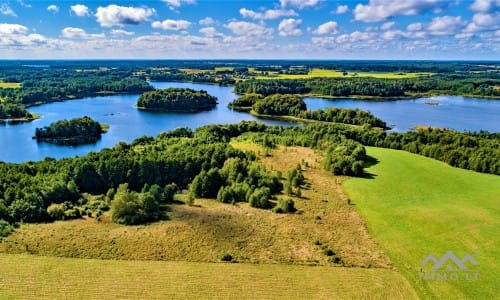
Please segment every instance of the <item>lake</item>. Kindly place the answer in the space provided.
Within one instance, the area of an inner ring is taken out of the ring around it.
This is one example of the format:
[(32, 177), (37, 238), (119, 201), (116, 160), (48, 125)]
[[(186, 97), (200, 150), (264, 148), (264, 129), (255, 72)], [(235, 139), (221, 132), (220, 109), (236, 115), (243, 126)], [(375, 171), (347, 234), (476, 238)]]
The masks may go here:
[[(221, 87), (214, 85), (186, 83), (155, 82), (151, 84), (158, 88), (179, 87), (183, 88), (202, 89), (217, 97), (219, 103), (214, 110), (195, 113), (163, 113), (138, 110), (134, 107), (139, 95), (124, 95), (104, 96), (47, 104), (29, 108), (31, 112), (39, 114), (41, 118), (32, 122), (15, 125), (0, 125), (0, 161), (11, 162), (18, 162), (42, 160), (46, 157), (58, 158), (84, 155), (89, 152), (111, 147), (121, 141), (129, 142), (143, 135), (155, 136), (159, 133), (183, 126), (187, 126), (193, 129), (211, 123), (224, 124), (237, 123), (243, 120), (259, 120), (270, 125), (290, 125), (279, 121), (258, 119), (247, 113), (233, 111), (226, 106), (237, 97), (232, 91), (233, 87)], [(426, 125), (472, 131), (477, 131), (482, 129), (494, 132), (500, 131), (500, 101), (458, 97), (437, 97), (402, 101), (377, 102), (348, 99), (334, 100), (311, 98), (306, 98), (305, 101), (309, 109), (315, 109), (335, 106), (343, 108), (358, 108), (370, 111), (376, 116), (382, 119), (396, 131), (406, 131), (417, 125)], [(37, 143), (32, 137), (37, 127), (47, 126), (54, 121), (83, 116), (88, 116), (101, 123), (110, 125), (109, 131), (95, 144), (79, 146), (61, 146), (44, 143)], [(439, 105), (427, 105), (430, 100)]]

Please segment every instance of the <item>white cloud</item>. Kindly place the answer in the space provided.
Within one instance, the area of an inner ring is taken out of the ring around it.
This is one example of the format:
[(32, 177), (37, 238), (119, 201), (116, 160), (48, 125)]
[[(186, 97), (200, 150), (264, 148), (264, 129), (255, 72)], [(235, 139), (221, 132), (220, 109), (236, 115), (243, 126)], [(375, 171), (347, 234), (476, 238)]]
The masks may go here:
[(407, 30), (410, 31), (418, 31), (423, 29), (423, 27), (422, 23), (416, 22), (417, 23), (412, 23), (407, 26)]
[(339, 5), (335, 11), (336, 14), (343, 14), (349, 11), (349, 7), (346, 5)]
[[(14, 24), (0, 23), (0, 48), (5, 47), (6, 50), (21, 49), (31, 46), (35, 46), (40, 45), (47, 42), (47, 38), (39, 34), (28, 34), (29, 29), (25, 26), (18, 24)], [(4, 52), (4, 50), (1, 51)]]
[(16, 14), (11, 8), (8, 3), (2, 3), (0, 6), (0, 13), (4, 15), (11, 16), (17, 16)]
[(47, 7), (47, 11), (54, 13), (58, 13), (59, 11), (59, 7), (56, 5), (50, 5)]
[(474, 11), (481, 12), (487, 12), (495, 8), (500, 7), (500, 0), (476, 0), (470, 5), (470, 9)]
[(96, 39), (105, 38), (105, 35), (101, 33), (102, 34), (88, 34), (84, 29), (72, 27), (67, 27), (63, 29), (62, 28), (61, 33), (62, 37), (70, 39)]
[(89, 8), (87, 6), (80, 4), (75, 4), (77, 5), (72, 5), (70, 8), (73, 13), (80, 17), (90, 16)]
[(302, 35), (302, 31), (299, 27), (303, 20), (290, 18), (291, 19), (285, 19), (281, 21), (278, 27), (280, 36), (298, 36)]
[(122, 29), (114, 29), (116, 30), (111, 30), (111, 32), (110, 33), (115, 36), (131, 36), (135, 34), (134, 32), (130, 32)]
[(320, 0), (280, 0), (281, 6), (284, 7), (296, 7), (299, 9), (303, 9), (307, 7), (312, 7), (317, 5), (322, 1)]
[(410, 37), (410, 34), (406, 32), (404, 32), (400, 30), (388, 30), (382, 34), (382, 38), (386, 40), (392, 40), (402, 38), (406, 38)]
[(97, 21), (101, 26), (106, 27), (129, 25), (138, 25), (147, 22), (149, 18), (157, 12), (155, 10), (150, 8), (136, 7), (125, 7), (112, 4), (105, 7), (98, 7), (96, 14)]
[(403, 1), (385, 0), (370, 0), (368, 4), (364, 5), (362, 4), (358, 4), (353, 11), (356, 20), (366, 22), (374, 22), (383, 21), (392, 16), (405, 15), (416, 15), (431, 10), (439, 8), (443, 4), (443, 0), (407, 0)]
[(0, 23), (0, 36), (13, 35), (22, 35), (27, 33), (28, 29), (27, 27), (19, 24), (12, 24)]
[(205, 18), (200, 20), (199, 23), (200, 25), (205, 26), (210, 26), (215, 24), (216, 22), (213, 18), (209, 17), (205, 17)]
[(248, 17), (248, 18), (264, 20), (265, 19), (275, 19), (283, 17), (292, 16), (297, 16), (297, 14), (294, 10), (278, 9), (274, 9), (266, 10), (262, 12), (257, 12), (245, 8), (241, 8), (240, 10), (240, 14), (244, 17)]
[(193, 4), (197, 2), (194, 0), (161, 0), (166, 3), (171, 10), (174, 10), (182, 6), (182, 4)]
[(486, 13), (475, 13), (471, 21), (464, 30), (464, 32), (475, 33), (475, 32), (492, 31), (500, 28), (500, 12), (498, 13), (494, 13), (490, 14)]
[(262, 25), (249, 22), (241, 21), (233, 21), (228, 24), (225, 27), (235, 34), (241, 36), (255, 36), (268, 37), (273, 34), (273, 30), (266, 27)]
[(332, 35), (338, 33), (338, 26), (337, 22), (331, 21), (330, 21), (323, 24), (319, 25), (317, 29), (313, 31), (313, 34), (318, 35), (323, 35), (330, 34)]
[(211, 38), (221, 38), (225, 36), (223, 34), (218, 32), (214, 27), (205, 27), (203, 28), (202, 28), (198, 31), (201, 33), (205, 36)]
[(17, 0), (20, 5), (26, 8), (32, 8), (32, 5), (30, 4), (25, 3), (23, 0)]
[(381, 27), (380, 26), (381, 30), (388, 30), (392, 28), (395, 24), (395, 22), (388, 22), (384, 23)]
[(460, 16), (456, 17), (448, 16), (443, 16), (441, 17), (437, 17), (432, 20), (428, 27), (429, 34), (437, 36), (450, 35), (456, 34), (459, 30), (464, 24)]
[(187, 30), (191, 24), (191, 22), (184, 20), (176, 20), (169, 19), (162, 21), (163, 22), (156, 21), (152, 23), (152, 28), (158, 29), (169, 30), (179, 31), (182, 30)]

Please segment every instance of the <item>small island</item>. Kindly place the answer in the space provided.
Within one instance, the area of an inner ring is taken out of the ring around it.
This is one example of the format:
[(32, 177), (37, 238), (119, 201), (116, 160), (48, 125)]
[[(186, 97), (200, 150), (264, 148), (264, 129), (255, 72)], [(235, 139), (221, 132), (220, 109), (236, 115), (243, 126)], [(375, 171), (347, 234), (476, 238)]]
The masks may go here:
[(99, 123), (87, 116), (80, 118), (76, 118), (69, 120), (61, 120), (51, 123), (50, 126), (46, 126), (42, 128), (37, 128), (33, 138), (40, 141), (62, 145), (74, 145), (89, 144), (97, 142), (101, 137), (102, 133), (106, 132), (108, 126)]
[(203, 90), (195, 90), (187, 88), (167, 88), (169, 89), (156, 90), (143, 93), (138, 100), (137, 105), (138, 109), (161, 111), (184, 112), (194, 112), (198, 111), (209, 110), (215, 107), (217, 103), (217, 98), (209, 94)]

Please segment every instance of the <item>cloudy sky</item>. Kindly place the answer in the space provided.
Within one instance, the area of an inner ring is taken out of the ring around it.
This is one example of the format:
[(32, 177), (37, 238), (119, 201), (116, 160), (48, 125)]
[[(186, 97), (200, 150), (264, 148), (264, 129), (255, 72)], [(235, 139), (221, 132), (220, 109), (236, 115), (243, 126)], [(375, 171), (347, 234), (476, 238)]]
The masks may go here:
[(201, 58), (373, 59), (500, 59), (500, 0), (352, 0), (348, 1), (310, 0), (284, 0), (262, 1), (216, 0), (83, 1), (57, 0), (52, 1), (0, 0), (0, 59), (73, 58), (151, 58), (168, 59)]

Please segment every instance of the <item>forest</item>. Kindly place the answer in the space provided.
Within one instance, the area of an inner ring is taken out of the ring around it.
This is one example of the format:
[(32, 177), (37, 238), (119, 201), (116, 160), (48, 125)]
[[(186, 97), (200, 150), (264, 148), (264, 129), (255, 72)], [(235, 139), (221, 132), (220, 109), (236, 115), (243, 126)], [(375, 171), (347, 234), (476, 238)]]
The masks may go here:
[(168, 111), (196, 111), (212, 109), (217, 105), (217, 98), (202, 90), (198, 91), (186, 88), (169, 88), (167, 89), (150, 91), (142, 94), (137, 101), (137, 107), (142, 109)]
[(384, 129), (389, 129), (384, 121), (374, 116), (370, 113), (359, 109), (345, 109), (333, 107), (322, 110), (321, 109), (313, 110), (307, 110), (307, 106), (299, 95), (281, 94), (276, 94), (265, 97), (259, 94), (251, 93), (239, 97), (229, 104), (229, 107), (239, 110), (252, 111), (257, 114), (271, 116), (292, 116), (299, 119), (326, 122), (330, 122), (357, 125), (368, 125), (372, 127), (378, 127)]
[(36, 140), (51, 143), (62, 145), (75, 145), (95, 143), (100, 139), (103, 132), (103, 125), (95, 121), (89, 117), (86, 116), (81, 118), (74, 118), (70, 120), (62, 120), (51, 123), (48, 127), (36, 128), (35, 135)]

